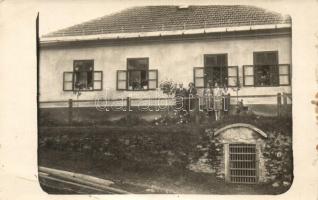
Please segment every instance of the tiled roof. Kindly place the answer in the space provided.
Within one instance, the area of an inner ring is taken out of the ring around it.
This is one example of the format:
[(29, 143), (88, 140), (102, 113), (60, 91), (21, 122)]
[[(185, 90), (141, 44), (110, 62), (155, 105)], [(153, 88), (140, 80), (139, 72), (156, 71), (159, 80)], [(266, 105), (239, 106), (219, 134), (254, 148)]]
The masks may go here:
[(74, 36), (108, 34), (113, 33), (133, 33), (142, 32), (165, 31), (197, 29), (221, 27), (227, 27), (253, 25), (282, 24), (291, 22), (290, 16), (282, 16), (281, 14), (253, 6), (233, 5), (210, 5), (208, 6), (190, 6), (186, 7), (172, 6), (155, 6), (133, 7), (111, 15), (107, 15), (100, 18), (96, 19), (53, 32), (43, 36), (44, 37)]

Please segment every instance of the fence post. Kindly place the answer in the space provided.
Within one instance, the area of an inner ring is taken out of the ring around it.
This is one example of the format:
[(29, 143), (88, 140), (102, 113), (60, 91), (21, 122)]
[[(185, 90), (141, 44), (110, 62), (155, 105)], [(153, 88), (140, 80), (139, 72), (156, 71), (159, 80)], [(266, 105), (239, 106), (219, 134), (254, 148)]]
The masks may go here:
[(126, 113), (127, 111), (126, 117), (129, 124), (131, 121), (131, 112), (130, 114), (131, 109), (130, 111), (131, 105), (131, 101), (130, 97), (127, 97), (126, 100)]
[(224, 111), (227, 112), (230, 110), (230, 94), (226, 94), (224, 97)]
[(284, 91), (283, 96), (283, 104), (286, 105), (287, 105), (287, 95)]
[(71, 124), (72, 124), (73, 116), (73, 100), (71, 99), (69, 99), (68, 104), (68, 123)]
[(126, 100), (126, 111), (129, 112), (131, 111), (131, 101), (130, 97), (127, 97)]
[(284, 91), (283, 96), (283, 114), (284, 116), (287, 112), (287, 95)]
[(195, 124), (199, 125), (200, 123), (200, 108), (199, 101), (199, 97), (194, 97), (195, 107)]
[(281, 100), (282, 96), (281, 98), (281, 93), (278, 93), (277, 96), (277, 116), (280, 117), (281, 115)]

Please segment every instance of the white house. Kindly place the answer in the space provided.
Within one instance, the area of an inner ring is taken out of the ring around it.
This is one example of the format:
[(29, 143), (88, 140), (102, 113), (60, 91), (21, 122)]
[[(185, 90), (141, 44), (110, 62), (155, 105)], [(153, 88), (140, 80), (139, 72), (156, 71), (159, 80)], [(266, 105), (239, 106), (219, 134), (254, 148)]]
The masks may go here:
[(184, 83), (185, 87), (190, 82), (194, 82), (200, 96), (209, 82), (227, 86), (232, 97), (237, 95), (236, 90), (240, 86), (239, 94), (246, 104), (256, 108), (260, 106), (276, 106), (277, 98), (273, 96), (279, 93), (291, 93), (291, 17), (253, 6), (231, 5), (210, 5), (206, 6), (153, 6), (135, 7), (54, 32), (40, 37), (40, 83), (40, 107), (50, 106), (42, 102), (65, 101), (69, 99), (76, 99), (75, 90), (82, 90), (80, 100), (93, 100), (98, 96), (107, 94), (107, 98), (123, 98), (130, 96), (134, 98), (155, 97), (167, 97), (159, 88), (160, 83), (167, 80)]

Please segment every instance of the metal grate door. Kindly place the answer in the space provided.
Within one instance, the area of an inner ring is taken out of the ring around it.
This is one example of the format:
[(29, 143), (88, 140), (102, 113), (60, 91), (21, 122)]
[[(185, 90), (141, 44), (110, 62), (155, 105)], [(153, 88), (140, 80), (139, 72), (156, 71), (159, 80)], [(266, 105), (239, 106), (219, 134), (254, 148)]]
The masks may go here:
[(230, 174), (230, 179), (232, 183), (254, 183), (257, 181), (256, 156), (256, 145), (254, 144), (229, 144), (229, 154), (230, 160), (229, 158), (230, 166), (229, 164), (230, 170), (229, 168)]

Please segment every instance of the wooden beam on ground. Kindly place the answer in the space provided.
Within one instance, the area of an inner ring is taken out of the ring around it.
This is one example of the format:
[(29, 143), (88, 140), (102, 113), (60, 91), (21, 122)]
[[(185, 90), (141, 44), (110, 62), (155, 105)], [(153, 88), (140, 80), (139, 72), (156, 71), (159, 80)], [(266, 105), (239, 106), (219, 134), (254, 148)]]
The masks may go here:
[(87, 186), (97, 188), (95, 189), (100, 189), (114, 193), (119, 194), (129, 194), (129, 192), (116, 188), (109, 186), (114, 184), (114, 182), (107, 180), (82, 174), (76, 173), (60, 170), (43, 167), (39, 166), (39, 175), (45, 176), (44, 175), (46, 174), (51, 177), (67, 181), (70, 181), (78, 184), (82, 184)]

